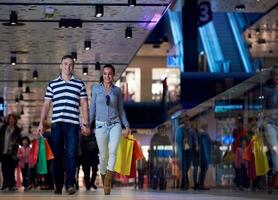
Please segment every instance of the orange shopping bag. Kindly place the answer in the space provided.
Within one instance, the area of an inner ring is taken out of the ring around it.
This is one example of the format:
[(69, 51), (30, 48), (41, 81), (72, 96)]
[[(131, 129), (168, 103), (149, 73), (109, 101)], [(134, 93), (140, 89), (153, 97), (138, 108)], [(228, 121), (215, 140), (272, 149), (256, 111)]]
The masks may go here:
[(45, 138), (45, 142), (46, 154), (46, 158), (47, 160), (51, 160), (54, 159), (54, 156), (49, 144), (47, 140)]

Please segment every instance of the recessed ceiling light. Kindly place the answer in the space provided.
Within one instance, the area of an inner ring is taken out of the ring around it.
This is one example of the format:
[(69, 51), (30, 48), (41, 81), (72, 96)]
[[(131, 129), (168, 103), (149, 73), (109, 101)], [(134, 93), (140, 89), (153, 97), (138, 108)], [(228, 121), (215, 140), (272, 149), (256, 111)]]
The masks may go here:
[(82, 28), (82, 21), (79, 19), (71, 19), (61, 18), (59, 22), (59, 28)]
[(125, 30), (125, 38), (129, 38), (127, 39), (132, 38), (132, 30), (130, 26), (128, 26)]
[(13, 56), (11, 58), (11, 65), (16, 65), (16, 58), (17, 57)]
[(128, 0), (128, 2), (129, 6), (134, 7), (136, 6), (136, 0)]
[(96, 4), (95, 11), (95, 16), (98, 18), (102, 17), (104, 14), (104, 6), (102, 4), (98, 4), (97, 6)]
[(244, 11), (246, 8), (244, 4), (238, 4), (240, 5), (236, 5), (235, 8), (237, 11)]
[(71, 52), (71, 56), (72, 56), (74, 61), (77, 61), (77, 53), (75, 52)]
[(33, 79), (36, 79), (34, 80), (38, 79), (38, 72), (39, 71), (35, 70), (33, 72)]
[(23, 87), (23, 81), (22, 80), (18, 80), (18, 87)]
[(30, 87), (28, 86), (26, 86), (25, 91), (25, 93), (30, 93)]
[(17, 23), (17, 15), (16, 11), (11, 11), (10, 18), (10, 24), (12, 25), (16, 25)]
[(86, 76), (88, 75), (88, 67), (86, 66), (84, 66), (82, 70), (83, 75)]
[(86, 50), (90, 50), (91, 48), (91, 41), (87, 40), (89, 41), (85, 41), (84, 44), (84, 49)]
[(98, 62), (96, 62), (95, 66), (95, 70), (98, 71), (100, 71), (101, 67), (100, 63)]

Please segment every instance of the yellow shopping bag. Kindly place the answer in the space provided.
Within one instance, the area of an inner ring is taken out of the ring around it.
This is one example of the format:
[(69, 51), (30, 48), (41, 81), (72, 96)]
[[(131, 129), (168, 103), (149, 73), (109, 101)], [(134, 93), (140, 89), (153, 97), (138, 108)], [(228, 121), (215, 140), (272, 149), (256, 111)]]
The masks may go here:
[(133, 152), (134, 141), (133, 140), (132, 141), (130, 137), (128, 138), (121, 137), (117, 152), (117, 157), (114, 169), (114, 171), (122, 175), (128, 176), (130, 175), (132, 158)]
[(258, 135), (254, 135), (252, 139), (254, 146), (254, 151), (255, 163), (256, 175), (258, 176), (262, 176), (266, 174), (269, 170), (269, 164), (267, 159), (266, 152), (264, 152), (263, 146), (264, 146), (262, 138)]

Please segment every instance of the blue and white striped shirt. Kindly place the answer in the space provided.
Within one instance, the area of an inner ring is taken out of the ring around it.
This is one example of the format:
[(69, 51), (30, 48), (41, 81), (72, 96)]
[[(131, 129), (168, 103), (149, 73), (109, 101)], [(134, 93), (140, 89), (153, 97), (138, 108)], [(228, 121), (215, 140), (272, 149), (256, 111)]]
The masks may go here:
[(88, 98), (84, 82), (72, 76), (70, 80), (66, 82), (65, 79), (64, 81), (60, 75), (59, 77), (49, 82), (44, 98), (47, 99), (52, 100), (53, 104), (52, 123), (59, 122), (65, 122), (75, 124), (79, 124), (79, 114), (80, 98)]

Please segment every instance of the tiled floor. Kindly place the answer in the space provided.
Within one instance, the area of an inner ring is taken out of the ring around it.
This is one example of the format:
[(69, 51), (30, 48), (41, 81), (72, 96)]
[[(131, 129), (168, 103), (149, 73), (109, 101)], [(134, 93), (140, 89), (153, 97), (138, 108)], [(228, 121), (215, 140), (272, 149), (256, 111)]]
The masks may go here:
[(169, 191), (165, 192), (153, 191), (140, 191), (129, 188), (117, 188), (113, 189), (111, 195), (105, 197), (103, 194), (102, 188), (100, 188), (96, 191), (89, 191), (89, 192), (82, 190), (82, 189), (75, 194), (70, 196), (65, 193), (62, 195), (54, 195), (52, 191), (42, 191), (40, 190), (24, 192), (20, 190), (12, 193), (10, 192), (0, 192), (0, 199), (3, 200), (59, 200), (63, 199), (70, 200), (100, 200), (104, 199), (107, 200), (111, 199), (116, 200), (194, 200), (192, 199), (201, 200), (240, 200), (255, 199), (259, 200), (266, 199), (278, 199), (278, 191), (275, 191), (271, 196), (265, 192), (248, 192), (250, 191), (243, 192), (228, 190), (221, 189), (217, 190), (213, 190), (202, 192), (198, 191), (198, 192), (190, 190), (188, 191)]

